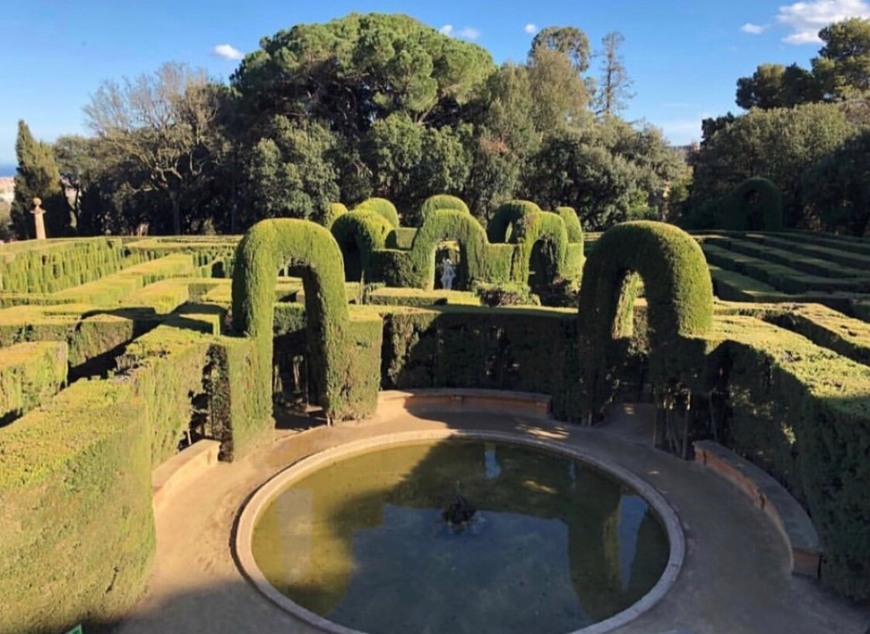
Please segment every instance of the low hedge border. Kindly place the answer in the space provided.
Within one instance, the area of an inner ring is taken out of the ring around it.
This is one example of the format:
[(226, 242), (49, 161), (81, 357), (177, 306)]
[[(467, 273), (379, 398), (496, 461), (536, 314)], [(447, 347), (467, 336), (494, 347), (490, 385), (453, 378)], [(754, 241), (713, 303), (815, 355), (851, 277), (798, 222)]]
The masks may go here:
[(51, 341), (47, 342), (22, 343), (0, 348), (0, 426), (6, 425), (22, 415), (46, 402), (66, 384), (68, 368), (68, 346), (65, 342)]

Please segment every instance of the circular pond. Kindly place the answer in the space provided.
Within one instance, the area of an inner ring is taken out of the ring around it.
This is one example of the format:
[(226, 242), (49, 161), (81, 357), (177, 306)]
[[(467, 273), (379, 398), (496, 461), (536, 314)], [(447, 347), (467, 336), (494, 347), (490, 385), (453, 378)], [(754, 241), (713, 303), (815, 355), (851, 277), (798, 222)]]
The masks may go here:
[(280, 474), (256, 494), (242, 515), (237, 538), (237, 554), (246, 573), (271, 599), (307, 620), (332, 631), (389, 634), (409, 632), (480, 632), (561, 634), (577, 630), (602, 632), (629, 620), (651, 605), (673, 580), (684, 550), (675, 517), (662, 498), (636, 477), (555, 444), (490, 433), (467, 435), (401, 434), (386, 445), (369, 440), (315, 456)]

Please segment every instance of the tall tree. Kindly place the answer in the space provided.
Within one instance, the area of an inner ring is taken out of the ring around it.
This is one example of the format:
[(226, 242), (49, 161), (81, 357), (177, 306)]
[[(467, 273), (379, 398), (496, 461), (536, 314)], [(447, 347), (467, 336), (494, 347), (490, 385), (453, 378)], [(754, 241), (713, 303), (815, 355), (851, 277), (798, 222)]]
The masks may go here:
[(819, 52), (819, 56), (812, 60), (813, 73), (818, 79), (827, 98), (831, 99), (866, 98), (870, 92), (870, 19), (856, 17), (847, 19), (827, 26), (820, 31), (819, 36), (825, 44)]
[(543, 29), (536, 34), (531, 44), (530, 58), (534, 56), (536, 52), (543, 50), (553, 51), (564, 55), (568, 58), (578, 74), (584, 73), (589, 68), (590, 47), (588, 38), (584, 32), (577, 27), (569, 26), (565, 27), (551, 26)]
[(84, 109), (88, 125), (118, 157), (137, 167), (142, 174), (138, 182), (128, 184), (137, 192), (158, 192), (167, 197), (171, 211), (171, 230), (178, 235), (183, 230), (182, 205), (186, 194), (204, 178), (223, 148), (223, 141), (214, 133), (220, 105), (220, 88), (210, 84), (204, 73), (179, 63), (165, 63), (153, 74), (140, 76), (133, 80), (126, 78), (120, 83), (113, 81), (104, 82)]
[(627, 100), (634, 96), (630, 89), (633, 83), (626, 70), (620, 48), (624, 42), (624, 37), (618, 32), (612, 32), (605, 35), (602, 39), (602, 49), (599, 55), (601, 57), (600, 76), (595, 102), (595, 109), (597, 114), (609, 117), (627, 108)]
[(35, 233), (31, 211), (34, 198), (40, 198), (45, 212), (44, 220), (48, 238), (67, 236), (70, 231), (70, 210), (62, 185), (60, 173), (54, 159), (51, 145), (35, 140), (25, 121), (19, 121), (16, 148), (18, 167), (14, 178), (15, 194), (10, 213), (14, 232), (21, 238), (33, 237)]

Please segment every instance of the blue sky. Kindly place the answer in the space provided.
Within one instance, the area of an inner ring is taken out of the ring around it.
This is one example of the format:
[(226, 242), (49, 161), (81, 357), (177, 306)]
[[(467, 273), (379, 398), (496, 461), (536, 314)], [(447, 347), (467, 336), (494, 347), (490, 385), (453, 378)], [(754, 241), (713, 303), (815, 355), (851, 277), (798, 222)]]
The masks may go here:
[(18, 119), (25, 119), (36, 137), (51, 142), (60, 134), (87, 134), (81, 110), (102, 81), (153, 72), (164, 61), (180, 61), (203, 69), (224, 82), (239, 64), (232, 56), (256, 50), (260, 38), (299, 23), (322, 22), (354, 12), (407, 13), (427, 24), (480, 44), (499, 62), (524, 60), (535, 29), (550, 25), (575, 25), (586, 32), (594, 49), (606, 33), (617, 30), (624, 35), (623, 57), (636, 94), (624, 116), (631, 121), (644, 120), (661, 128), (672, 143), (681, 144), (700, 139), (701, 118), (738, 110), (734, 104), (735, 81), (766, 62), (807, 64), (820, 48), (814, 34), (827, 23), (852, 16), (870, 17), (870, 4), (865, 0), (806, 0), (794, 3), (764, 0), (732, 0), (723, 3), (698, 0), (452, 0), (401, 2), (394, 0), (273, 0), (145, 0), (138, 2), (102, 0), (6, 0), (0, 15), (0, 40), (5, 60), (0, 67), (0, 164), (15, 163), (14, 144)]

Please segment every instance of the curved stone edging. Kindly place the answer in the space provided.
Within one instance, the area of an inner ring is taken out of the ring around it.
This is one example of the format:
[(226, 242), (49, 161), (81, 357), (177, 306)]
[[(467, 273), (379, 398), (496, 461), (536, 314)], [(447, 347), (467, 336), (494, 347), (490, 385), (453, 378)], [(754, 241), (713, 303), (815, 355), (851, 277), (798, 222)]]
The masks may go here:
[(428, 430), (389, 434), (352, 442), (317, 453), (281, 471), (259, 488), (243, 507), (234, 536), (233, 543), (237, 563), (243, 575), (249, 579), (262, 594), (282, 609), (314, 626), (335, 634), (366, 634), (328, 620), (300, 606), (274, 588), (256, 564), (251, 547), (254, 526), (265, 508), (278, 492), (289, 484), (331, 463), (376, 449), (454, 438), (469, 438), (519, 444), (557, 453), (581, 460), (631, 485), (657, 512), (666, 530), (670, 544), (670, 552), (668, 562), (660, 578), (650, 591), (630, 607), (602, 621), (569, 634), (604, 634), (628, 623), (653, 607), (675, 583), (686, 554), (686, 543), (677, 514), (661, 494), (642, 478), (623, 468), (606, 462), (584, 451), (559, 442), (528, 437), (516, 433), (467, 430)]

